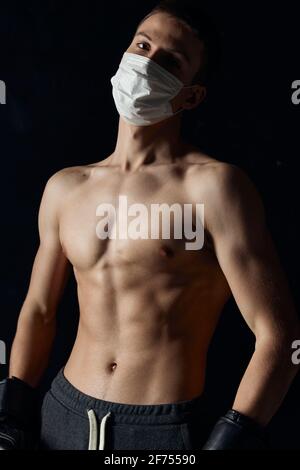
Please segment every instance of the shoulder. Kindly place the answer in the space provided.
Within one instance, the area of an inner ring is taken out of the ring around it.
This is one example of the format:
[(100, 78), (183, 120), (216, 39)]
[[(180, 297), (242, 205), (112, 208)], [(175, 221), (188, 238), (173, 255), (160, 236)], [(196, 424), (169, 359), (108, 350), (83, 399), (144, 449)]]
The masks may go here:
[(57, 211), (78, 186), (88, 179), (89, 175), (89, 170), (84, 166), (73, 166), (64, 168), (57, 171), (49, 177), (45, 184), (40, 204), (40, 212), (49, 211)]
[(71, 194), (72, 190), (76, 189), (80, 185), (84, 183), (89, 177), (91, 170), (86, 166), (74, 166), (72, 167), (66, 167), (57, 171), (48, 178), (44, 187), (43, 195), (43, 199), (52, 200), (60, 200), (62, 203), (64, 197)]
[(196, 151), (194, 154), (188, 157), (188, 163), (186, 175), (187, 186), (197, 198), (197, 194), (212, 200), (221, 200), (235, 198), (238, 196), (242, 197), (247, 195), (251, 197), (258, 197), (257, 191), (252, 181), (245, 171), (236, 165), (221, 161)]
[(244, 172), (235, 165), (219, 160), (194, 148), (192, 148), (186, 155), (184, 159), (187, 169), (187, 175), (191, 180), (195, 179), (195, 183), (200, 178), (206, 181), (215, 183), (218, 182), (228, 184), (233, 179), (241, 179)]
[(186, 175), (190, 182), (195, 181), (195, 184), (200, 179), (207, 181), (226, 178), (238, 171), (238, 167), (236, 166), (217, 159), (212, 156), (202, 152), (195, 146), (187, 146), (185, 152), (184, 158), (182, 160), (186, 168)]
[(70, 167), (66, 167), (59, 170), (50, 176), (46, 183), (46, 187), (51, 188), (61, 189), (79, 184), (88, 179), (91, 171), (87, 166), (74, 166)]
[(202, 162), (190, 164), (186, 174), (186, 186), (190, 199), (195, 203), (200, 203), (204, 204), (206, 221), (213, 220), (228, 222), (234, 219), (242, 220), (246, 215), (252, 219), (263, 220), (264, 216), (264, 206), (260, 194), (251, 179), (244, 170), (233, 164), (216, 160), (210, 157), (205, 160), (201, 156)]

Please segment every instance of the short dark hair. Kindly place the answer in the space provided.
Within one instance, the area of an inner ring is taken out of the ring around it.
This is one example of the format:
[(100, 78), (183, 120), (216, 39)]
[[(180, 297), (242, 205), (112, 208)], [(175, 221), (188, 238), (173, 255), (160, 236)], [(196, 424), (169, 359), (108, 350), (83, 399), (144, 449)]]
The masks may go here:
[(188, 25), (197, 36), (204, 43), (204, 62), (201, 66), (193, 79), (192, 84), (199, 83), (206, 86), (210, 85), (218, 75), (220, 69), (221, 55), (221, 43), (220, 34), (215, 23), (207, 12), (203, 8), (199, 6), (199, 1), (179, 0), (161, 0), (140, 22), (138, 27), (149, 17), (158, 12), (165, 12), (178, 19)]

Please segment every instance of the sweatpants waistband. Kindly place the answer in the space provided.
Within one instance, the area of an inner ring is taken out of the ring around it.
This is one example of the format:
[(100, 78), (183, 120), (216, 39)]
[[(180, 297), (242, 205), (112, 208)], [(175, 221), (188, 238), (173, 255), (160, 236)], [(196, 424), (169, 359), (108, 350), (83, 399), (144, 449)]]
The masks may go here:
[(107, 401), (90, 396), (82, 392), (73, 386), (65, 377), (62, 368), (52, 382), (50, 393), (67, 408), (82, 416), (87, 417), (87, 411), (92, 409), (96, 414), (100, 418), (110, 412), (115, 423), (150, 424), (169, 424), (182, 423), (189, 420), (192, 416), (204, 411), (203, 395), (200, 395), (190, 400), (181, 401), (170, 403), (144, 405), (138, 404), (131, 404)]

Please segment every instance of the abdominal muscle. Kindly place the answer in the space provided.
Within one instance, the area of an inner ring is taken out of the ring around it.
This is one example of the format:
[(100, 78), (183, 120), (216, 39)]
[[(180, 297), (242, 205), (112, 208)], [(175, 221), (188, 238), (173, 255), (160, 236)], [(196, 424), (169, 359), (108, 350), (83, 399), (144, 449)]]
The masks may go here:
[(113, 402), (136, 404), (155, 404), (189, 400), (201, 394), (204, 389), (206, 357), (208, 346), (225, 300), (224, 293), (218, 293), (217, 287), (205, 282), (186, 285), (174, 282), (171, 276), (164, 273), (143, 279), (141, 273), (136, 279), (136, 283), (130, 283), (128, 270), (104, 272), (96, 276), (91, 273), (75, 273), (77, 282), (80, 310), (80, 319), (77, 335), (73, 349), (64, 370), (65, 377), (72, 385), (87, 395)]

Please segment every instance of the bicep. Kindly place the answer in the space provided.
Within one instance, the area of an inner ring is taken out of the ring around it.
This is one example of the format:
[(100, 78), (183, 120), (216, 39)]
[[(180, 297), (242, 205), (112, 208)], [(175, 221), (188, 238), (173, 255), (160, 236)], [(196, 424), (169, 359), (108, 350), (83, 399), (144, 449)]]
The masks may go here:
[(38, 215), (38, 224), (40, 243), (34, 260), (28, 292), (27, 299), (35, 302), (46, 315), (50, 315), (54, 314), (59, 300), (61, 296), (70, 271), (70, 264), (63, 251), (59, 236), (59, 204), (62, 194), (61, 180), (61, 175), (54, 175), (47, 183), (42, 197)]

